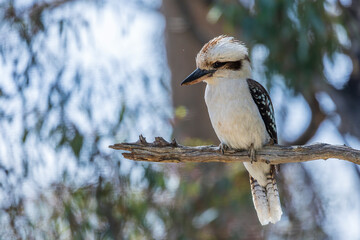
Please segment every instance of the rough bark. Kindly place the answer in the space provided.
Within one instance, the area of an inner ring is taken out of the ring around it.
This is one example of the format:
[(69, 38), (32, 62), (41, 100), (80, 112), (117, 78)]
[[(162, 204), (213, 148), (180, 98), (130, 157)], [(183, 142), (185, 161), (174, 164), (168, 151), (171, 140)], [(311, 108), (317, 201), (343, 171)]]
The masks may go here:
[[(121, 143), (108, 146), (112, 149), (130, 151), (121, 153), (125, 158), (137, 161), (160, 162), (169, 163), (198, 162), (249, 162), (248, 152), (237, 150), (227, 150), (223, 155), (217, 146), (205, 146), (191, 147), (178, 145), (175, 140), (169, 142), (158, 136), (153, 143), (148, 143), (144, 137), (140, 136), (138, 141), (134, 143)], [(325, 160), (331, 158), (346, 160), (360, 165), (360, 151), (343, 145), (341, 146), (321, 143), (305, 146), (291, 146), (269, 145), (256, 152), (257, 161), (274, 164), (278, 164), (296, 162), (302, 162), (321, 159)]]

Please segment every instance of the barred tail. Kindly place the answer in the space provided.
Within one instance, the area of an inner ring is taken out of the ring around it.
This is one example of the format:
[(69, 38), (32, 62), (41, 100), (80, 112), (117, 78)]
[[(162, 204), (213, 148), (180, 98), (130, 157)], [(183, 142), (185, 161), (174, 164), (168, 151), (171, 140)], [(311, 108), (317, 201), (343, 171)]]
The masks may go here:
[(259, 220), (262, 225), (267, 225), (270, 221), (269, 203), (266, 194), (266, 188), (260, 186), (258, 182), (254, 178), (250, 176), (250, 178), (251, 190), (254, 204), (258, 217)]
[(277, 187), (276, 180), (274, 174), (274, 167), (272, 167), (270, 173), (266, 177), (267, 181), (265, 187), (261, 186), (256, 179), (251, 176), (250, 177), (251, 190), (254, 204), (259, 220), (262, 225), (267, 225), (269, 222), (274, 223), (278, 222), (280, 220), (282, 213), (280, 201)]
[(267, 186), (266, 184), (267, 198), (269, 203), (270, 221), (270, 222), (275, 223), (279, 221), (280, 221), (282, 213), (281, 205), (275, 177), (275, 168), (273, 165), (270, 172), (267, 176)]

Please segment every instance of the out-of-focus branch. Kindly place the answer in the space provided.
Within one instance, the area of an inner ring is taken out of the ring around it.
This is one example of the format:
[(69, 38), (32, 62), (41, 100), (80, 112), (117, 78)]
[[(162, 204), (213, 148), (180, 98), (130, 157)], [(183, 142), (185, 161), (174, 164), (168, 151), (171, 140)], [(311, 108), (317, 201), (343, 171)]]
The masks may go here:
[(190, 31), (193, 35), (197, 41), (198, 41), (202, 44), (206, 43), (208, 40), (207, 34), (204, 33), (198, 25), (198, 24), (193, 17), (190, 11), (189, 12), (189, 7), (187, 1), (181, 0), (176, 0), (176, 2), (178, 6), (181, 11), (182, 15), (184, 18)]
[[(156, 137), (154, 143), (148, 143), (144, 137), (140, 136), (138, 142), (134, 143), (119, 143), (108, 147), (118, 150), (130, 151), (122, 153), (125, 158), (137, 161), (160, 162), (173, 162), (177, 163), (184, 162), (234, 162), (249, 162), (248, 151), (228, 150), (222, 155), (217, 146), (205, 146), (191, 147), (178, 145), (175, 140), (169, 143), (160, 137)], [(346, 146), (338, 146), (322, 143), (305, 146), (291, 146), (269, 145), (256, 152), (257, 161), (276, 164), (295, 162), (302, 162), (320, 159), (325, 159), (333, 158), (345, 160), (352, 162), (356, 164), (360, 164), (360, 151)]]
[(352, 1), (350, 5), (343, 5), (341, 1), (338, 1), (338, 5), (342, 13), (343, 21), (343, 25), (346, 26), (346, 31), (351, 43), (350, 47), (343, 47), (341, 50), (349, 56), (352, 62), (352, 68), (353, 68), (348, 81), (341, 89), (330, 88), (328, 93), (336, 105), (336, 112), (340, 114), (341, 119), (340, 126), (337, 127), (342, 135), (349, 133), (353, 136), (360, 137), (360, 130), (358, 126), (360, 119), (360, 107), (358, 103), (358, 100), (360, 96), (360, 43), (360, 32), (359, 28), (360, 16), (360, 1)]
[(321, 123), (325, 120), (326, 116), (327, 115), (321, 111), (320, 105), (315, 96), (315, 92), (303, 96), (305, 97), (311, 111), (311, 118), (310, 123), (306, 130), (302, 133), (302, 135), (294, 141), (292, 142), (287, 142), (284, 144), (289, 145), (303, 145), (307, 143), (316, 133)]

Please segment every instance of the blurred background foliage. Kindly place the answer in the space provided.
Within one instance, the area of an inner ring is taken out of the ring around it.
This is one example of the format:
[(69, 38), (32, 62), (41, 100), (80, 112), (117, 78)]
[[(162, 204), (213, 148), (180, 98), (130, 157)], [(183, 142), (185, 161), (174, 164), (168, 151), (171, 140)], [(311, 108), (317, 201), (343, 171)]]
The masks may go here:
[(122, 158), (120, 153), (108, 149), (108, 145), (122, 141), (134, 141), (140, 133), (151, 139), (156, 136), (175, 137), (184, 145), (219, 144), (210, 125), (203, 99), (203, 86), (180, 88), (178, 83), (195, 68), (194, 58), (203, 44), (213, 37), (225, 33), (244, 41), (249, 47), (254, 70), (254, 78), (268, 87), (274, 103), (281, 142), (288, 144), (304, 144), (316, 141), (344, 144), (359, 148), (360, 97), (360, 3), (353, 1), (322, 0), (318, 1), (214, 0), (117, 1), (107, 0), (58, 0), (38, 1), (4, 0), (0, 2), (0, 73), (0, 183), (1, 239), (329, 239), (359, 239), (360, 209), (360, 171), (358, 166), (333, 160), (325, 163), (284, 164), (278, 177), (284, 213), (281, 223), (264, 227), (259, 225), (251, 199), (248, 176), (241, 164), (156, 164), (134, 163)]

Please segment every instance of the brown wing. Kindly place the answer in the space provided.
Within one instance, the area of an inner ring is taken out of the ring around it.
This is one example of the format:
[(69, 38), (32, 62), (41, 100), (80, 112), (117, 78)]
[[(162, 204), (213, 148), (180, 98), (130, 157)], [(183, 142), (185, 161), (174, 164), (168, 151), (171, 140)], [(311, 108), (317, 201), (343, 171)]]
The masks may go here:
[(277, 133), (275, 119), (274, 111), (270, 96), (266, 90), (261, 84), (256, 81), (251, 79), (247, 79), (248, 86), (253, 99), (258, 108), (260, 115), (261, 115), (267, 131), (272, 139), (273, 139), (274, 143), (277, 144)]

